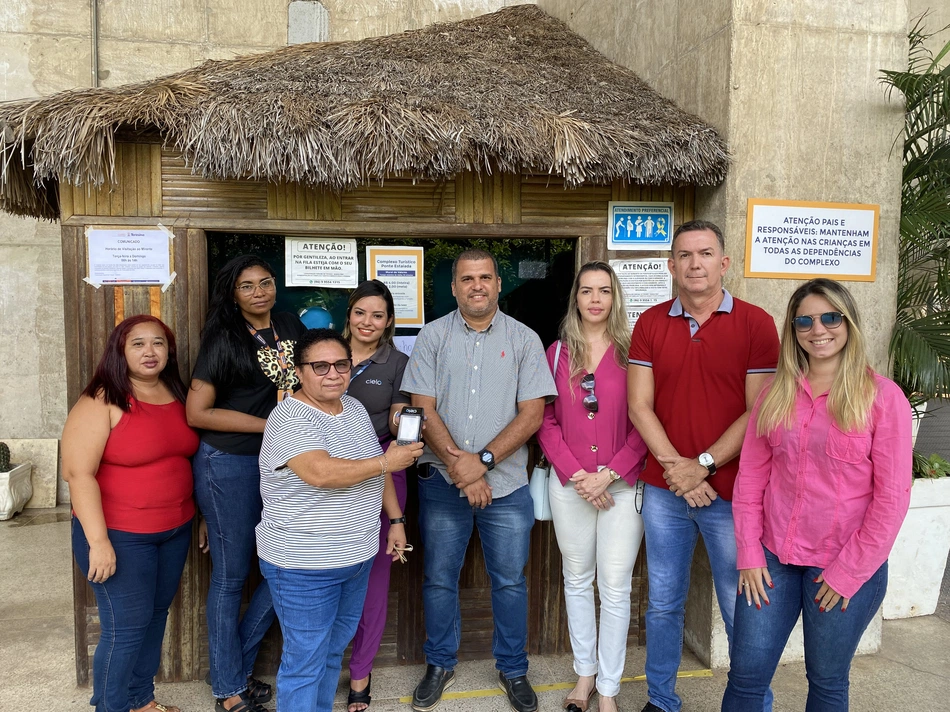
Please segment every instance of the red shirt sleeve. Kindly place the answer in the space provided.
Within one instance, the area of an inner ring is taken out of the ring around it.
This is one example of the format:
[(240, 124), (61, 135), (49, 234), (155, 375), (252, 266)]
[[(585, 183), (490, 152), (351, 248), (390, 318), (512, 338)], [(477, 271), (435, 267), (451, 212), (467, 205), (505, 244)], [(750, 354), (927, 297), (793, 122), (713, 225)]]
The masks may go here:
[(654, 320), (650, 309), (643, 313), (633, 329), (630, 348), (628, 354), (628, 361), (652, 365), (653, 361), (653, 352), (651, 334), (652, 330), (651, 327)]
[(750, 319), (750, 353), (747, 373), (764, 372), (762, 373), (774, 372), (776, 368), (779, 354), (780, 344), (774, 321), (768, 313), (758, 307), (754, 307), (754, 317)]

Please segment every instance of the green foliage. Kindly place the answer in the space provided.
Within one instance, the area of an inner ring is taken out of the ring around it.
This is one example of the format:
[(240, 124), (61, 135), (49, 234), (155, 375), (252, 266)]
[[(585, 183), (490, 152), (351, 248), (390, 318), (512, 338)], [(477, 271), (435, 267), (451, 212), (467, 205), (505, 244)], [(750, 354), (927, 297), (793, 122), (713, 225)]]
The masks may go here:
[(950, 476), (950, 462), (938, 454), (931, 454), (928, 459), (916, 452), (914, 454), (914, 468), (915, 476), (923, 478), (938, 478)]
[(10, 470), (10, 453), (9, 448), (6, 443), (0, 442), (0, 472), (5, 472)]
[[(897, 316), (890, 344), (894, 377), (915, 408), (924, 402), (950, 393), (950, 68), (945, 61), (950, 53), (950, 41), (934, 56), (924, 44), (932, 35), (924, 33), (921, 17), (909, 33), (909, 63), (906, 71), (882, 71), (882, 79), (888, 98), (895, 89), (903, 95), (905, 103), (905, 124), (902, 139), (902, 178), (900, 236), (898, 254)], [(921, 476), (935, 469), (932, 461), (915, 454), (914, 475)]]

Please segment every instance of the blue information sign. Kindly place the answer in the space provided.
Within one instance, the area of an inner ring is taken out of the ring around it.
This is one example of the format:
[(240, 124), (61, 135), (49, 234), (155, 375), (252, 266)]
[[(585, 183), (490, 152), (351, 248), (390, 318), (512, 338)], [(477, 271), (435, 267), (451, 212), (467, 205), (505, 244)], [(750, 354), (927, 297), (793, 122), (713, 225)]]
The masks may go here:
[(671, 240), (673, 229), (673, 204), (661, 202), (621, 202), (611, 201), (609, 205), (608, 236), (608, 250), (671, 250)]

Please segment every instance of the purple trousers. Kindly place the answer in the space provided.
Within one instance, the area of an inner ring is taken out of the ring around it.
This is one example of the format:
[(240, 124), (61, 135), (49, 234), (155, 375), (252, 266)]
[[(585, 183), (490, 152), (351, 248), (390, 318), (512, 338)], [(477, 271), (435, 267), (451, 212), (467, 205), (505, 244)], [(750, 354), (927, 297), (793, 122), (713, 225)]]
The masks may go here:
[[(367, 591), (362, 613), (354, 639), (349, 665), (351, 679), (361, 679), (367, 677), (372, 670), (373, 662), (379, 648), (386, 624), (387, 616), (390, 573), (392, 562), (391, 555), (386, 555), (386, 546), (389, 529), (389, 518), (385, 511), (381, 513), (380, 546), (372, 564)], [(400, 508), (405, 511), (407, 495), (406, 474), (404, 470), (391, 472)]]

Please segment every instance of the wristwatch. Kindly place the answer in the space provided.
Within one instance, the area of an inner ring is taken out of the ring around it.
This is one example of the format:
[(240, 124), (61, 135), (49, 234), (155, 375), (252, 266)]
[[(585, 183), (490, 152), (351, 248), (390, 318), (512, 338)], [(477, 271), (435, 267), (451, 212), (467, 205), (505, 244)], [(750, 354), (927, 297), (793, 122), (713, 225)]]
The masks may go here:
[(483, 449), (478, 453), (481, 463), (485, 465), (488, 471), (494, 470), (495, 464), (495, 459), (493, 453), (487, 449)]
[(698, 460), (700, 464), (708, 470), (710, 475), (714, 475), (717, 469), (713, 457), (707, 452), (703, 452), (698, 456)]
[(611, 482), (615, 482), (621, 479), (621, 475), (611, 468), (605, 468), (608, 473), (610, 477)]

